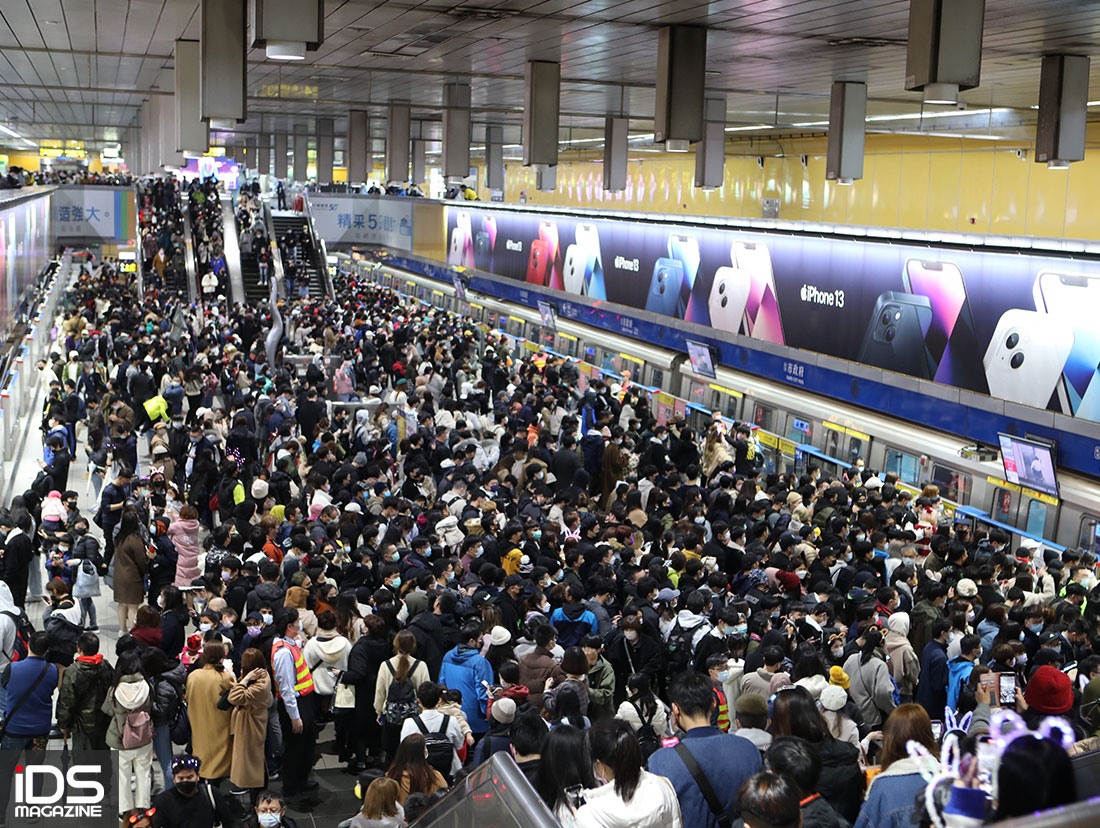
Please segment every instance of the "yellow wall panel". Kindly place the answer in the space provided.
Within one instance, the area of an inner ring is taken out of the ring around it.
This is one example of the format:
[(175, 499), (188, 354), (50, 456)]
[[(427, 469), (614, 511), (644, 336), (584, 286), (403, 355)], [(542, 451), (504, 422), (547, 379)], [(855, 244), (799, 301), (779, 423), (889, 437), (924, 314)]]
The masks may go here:
[(928, 182), (928, 229), (958, 230), (959, 222), (960, 183), (962, 158), (961, 153), (934, 153), (930, 159), (930, 170)]
[(1027, 233), (1028, 181), (1032, 164), (1030, 158), (1024, 159), (1017, 158), (1015, 151), (993, 152), (994, 166), (993, 191), (991, 201), (992, 209), (990, 223), (990, 232), (994, 234), (1007, 235), (1023, 235)]
[[(688, 216), (761, 217), (763, 198), (778, 198), (783, 219), (968, 232), (1100, 239), (1100, 214), (1092, 207), (1100, 187), (1100, 153), (1090, 149), (1086, 159), (1066, 171), (1050, 171), (1028, 158), (1018, 159), (1014, 144), (939, 137), (871, 134), (867, 138), (864, 178), (848, 188), (825, 181), (825, 138), (814, 136), (776, 143), (740, 140), (728, 144), (723, 186), (709, 193), (694, 187), (694, 154), (640, 153), (630, 161), (627, 190), (620, 194), (604, 193), (598, 152), (565, 152), (557, 170), (558, 190), (542, 194), (535, 189), (533, 170), (514, 163), (506, 165), (505, 200), (519, 202), (521, 193), (533, 204), (661, 212)], [(1090, 127), (1090, 147), (1100, 143), (1100, 127)]]
[(900, 154), (893, 153), (885, 154), (869, 156), (874, 159), (874, 169), (871, 206), (870, 224), (881, 226), (896, 226), (899, 222), (899, 203), (902, 196), (901, 180), (902, 158)]
[(1064, 234), (1070, 238), (1100, 238), (1100, 215), (1095, 208), (1097, 196), (1100, 191), (1100, 154), (1086, 154), (1085, 160), (1072, 165), (1068, 173)]
[(1034, 236), (1062, 236), (1065, 228), (1065, 210), (1068, 182), (1067, 170), (1051, 170), (1041, 164), (1029, 163), (1028, 209), (1027, 234)]
[(901, 153), (901, 184), (898, 205), (898, 226), (913, 228), (928, 228), (928, 195), (931, 184), (929, 179), (930, 173), (931, 158), (930, 154), (912, 153)]

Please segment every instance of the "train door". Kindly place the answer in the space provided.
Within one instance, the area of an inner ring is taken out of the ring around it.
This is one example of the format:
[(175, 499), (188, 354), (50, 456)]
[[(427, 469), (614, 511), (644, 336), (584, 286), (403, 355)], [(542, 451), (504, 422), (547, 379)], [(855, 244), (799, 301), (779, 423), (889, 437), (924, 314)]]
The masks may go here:
[(1090, 551), (1094, 554), (1100, 553), (1100, 517), (1087, 514), (1083, 514), (1080, 521), (1078, 541), (1078, 546), (1082, 549)]
[(869, 448), (870, 439), (863, 435), (858, 435), (854, 433), (849, 433), (826, 426), (825, 439), (823, 449), (825, 454), (851, 465), (859, 458), (863, 457), (866, 464), (866, 453)]
[(561, 353), (568, 356), (576, 356), (578, 351), (579, 341), (575, 336), (563, 333), (558, 333), (557, 338), (557, 350)]
[(1016, 523), (1016, 510), (1018, 505), (1015, 493), (1008, 489), (1001, 487), (995, 487), (990, 508), (990, 516), (996, 520), (1013, 525)]
[(1021, 512), (1017, 524), (1023, 530), (1037, 537), (1054, 538), (1056, 534), (1057, 506), (1024, 494), (1021, 497)]
[(887, 447), (884, 453), (883, 470), (884, 474), (893, 472), (898, 475), (898, 479), (903, 483), (915, 486), (919, 483), (919, 471), (920, 465), (919, 458), (897, 449)]
[(931, 482), (937, 485), (941, 497), (961, 505), (969, 505), (972, 486), (972, 476), (951, 467), (937, 464), (933, 464)]
[(814, 432), (813, 424), (811, 420), (794, 413), (788, 413), (786, 417), (786, 425), (783, 435), (788, 440), (793, 442), (797, 445), (808, 444), (812, 444)]

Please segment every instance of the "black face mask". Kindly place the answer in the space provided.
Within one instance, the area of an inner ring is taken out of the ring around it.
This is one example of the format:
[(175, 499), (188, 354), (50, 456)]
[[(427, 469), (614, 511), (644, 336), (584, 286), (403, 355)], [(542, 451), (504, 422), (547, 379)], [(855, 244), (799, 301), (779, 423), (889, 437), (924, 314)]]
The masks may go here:
[(194, 795), (198, 789), (198, 782), (195, 780), (187, 780), (183, 781), (175, 782), (175, 787), (179, 792), (181, 794), (189, 797)]

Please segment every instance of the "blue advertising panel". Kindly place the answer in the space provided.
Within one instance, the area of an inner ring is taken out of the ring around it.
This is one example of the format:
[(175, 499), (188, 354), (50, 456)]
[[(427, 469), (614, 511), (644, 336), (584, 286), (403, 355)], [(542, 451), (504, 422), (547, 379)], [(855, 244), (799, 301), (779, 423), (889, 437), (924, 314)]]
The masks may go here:
[(448, 206), (447, 211), (448, 264), (475, 268), (522, 282), (636, 308), (773, 343), (806, 350), (1100, 422), (1100, 297), (1100, 261), (874, 240), (831, 238)]

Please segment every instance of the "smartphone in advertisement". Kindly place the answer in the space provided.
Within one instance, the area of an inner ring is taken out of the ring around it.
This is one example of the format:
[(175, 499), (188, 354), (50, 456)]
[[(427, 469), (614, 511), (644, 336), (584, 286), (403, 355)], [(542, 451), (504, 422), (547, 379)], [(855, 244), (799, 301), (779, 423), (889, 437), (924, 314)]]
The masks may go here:
[(1100, 421), (1100, 382), (1094, 381), (1100, 364), (1100, 327), (1096, 323), (1100, 309), (1100, 277), (1075, 276), (1045, 272), (1039, 274), (1033, 289), (1036, 310), (1050, 315), (1060, 324), (1072, 330), (1074, 341), (1057, 386), (1062, 412), (1094, 420)]
[(942, 740), (943, 734), (943, 722), (940, 720), (933, 720), (931, 723), (932, 733), (935, 741), (938, 743)]
[(531, 284), (542, 286), (546, 286), (549, 266), (549, 258), (546, 247), (546, 243), (540, 239), (533, 241), (530, 246), (526, 281)]
[(448, 264), (459, 266), (474, 267), (474, 254), (470, 215), (468, 212), (458, 212), (456, 215), (455, 226), (452, 231), (451, 241), (448, 253)]
[(558, 228), (554, 221), (546, 220), (539, 223), (539, 239), (544, 242), (548, 263), (547, 267), (548, 273), (547, 285), (553, 289), (563, 289), (561, 252), (560, 252)]
[(597, 225), (590, 223), (577, 223), (575, 232), (577, 245), (587, 254), (587, 268), (585, 277), (583, 293), (593, 299), (606, 301), (607, 297), (600, 247), (599, 235)]
[(684, 279), (683, 266), (679, 260), (666, 258), (659, 258), (655, 264), (649, 292), (647, 298), (645, 310), (654, 313), (672, 316), (676, 315), (682, 283)]
[(927, 298), (932, 308), (932, 319), (926, 337), (926, 345), (934, 364), (933, 379), (980, 390), (980, 378), (976, 384), (969, 375), (976, 369), (974, 357), (979, 351), (973, 318), (967, 295), (963, 276), (958, 266), (952, 262), (932, 260), (908, 259), (903, 274), (906, 292)]
[(1001, 706), (1010, 706), (1015, 704), (1016, 688), (1016, 675), (1013, 673), (999, 673), (997, 676), (998, 698)]
[(1047, 314), (1016, 308), (1006, 311), (1001, 317), (984, 356), (983, 362), (989, 393), (993, 396), (1021, 404), (1045, 409), (1061, 382), (1064, 368), (1073, 348), (1075, 339), (1073, 327)]
[(708, 303), (708, 307), (711, 327), (736, 334), (740, 333), (751, 286), (749, 273), (734, 267), (719, 267), (715, 273)]
[(474, 254), (475, 268), (482, 271), (491, 272), (492, 268), (492, 246), (489, 233), (483, 230), (477, 233), (474, 240)]
[(564, 259), (562, 276), (563, 290), (576, 295), (582, 295), (587, 268), (587, 253), (578, 245), (572, 244), (567, 247)]
[(668, 257), (681, 262), (683, 273), (679, 300), (677, 304), (676, 316), (688, 321), (695, 321), (695, 310), (692, 306), (692, 294), (700, 262), (700, 252), (698, 240), (693, 236), (682, 234), (670, 234), (667, 245)]
[(932, 365), (925, 346), (925, 336), (932, 319), (931, 305), (926, 297), (891, 291), (878, 296), (863, 342), (858, 360), (865, 364), (925, 379), (932, 379)]
[(750, 274), (750, 289), (746, 307), (746, 331), (751, 337), (776, 344), (785, 344), (774, 281), (771, 258), (767, 247), (761, 243), (737, 241), (732, 244), (731, 255), (734, 266)]

